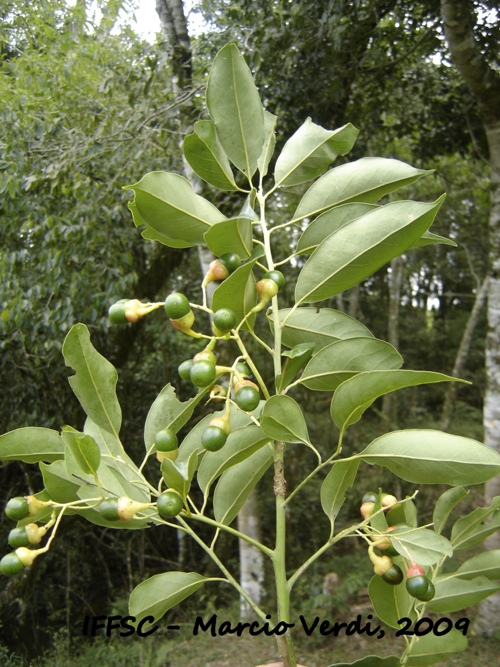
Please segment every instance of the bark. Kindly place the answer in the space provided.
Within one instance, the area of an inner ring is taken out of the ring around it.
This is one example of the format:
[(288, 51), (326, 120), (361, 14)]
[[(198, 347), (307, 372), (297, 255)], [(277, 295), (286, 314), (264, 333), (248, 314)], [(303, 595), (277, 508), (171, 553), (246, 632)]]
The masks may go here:
[[(390, 272), (388, 277), (389, 289), (388, 328), (388, 342), (398, 350), (399, 345), (399, 315), (401, 296), (401, 289), (403, 274), (403, 257), (399, 256), (391, 261)], [(397, 394), (391, 393), (383, 396), (382, 411), (383, 428), (397, 428)]]
[[(486, 299), (489, 281), (489, 277), (487, 275), (477, 291), (473, 308), (470, 314), (458, 349), (453, 370), (452, 375), (457, 378), (461, 377), (465, 366), (479, 316)], [(448, 387), (445, 398), (441, 415), (440, 430), (446, 431), (449, 426), (454, 405), (459, 387), (459, 383), (451, 382)]]
[[(473, 35), (474, 19), (468, 0), (441, 0), (441, 9), (445, 35), (452, 58), (461, 75), (477, 102), (484, 126), (489, 150), (489, 162), (491, 169), (491, 185), (489, 231), (490, 278), (487, 297), (488, 331), (486, 342), (486, 369), (487, 385), (484, 402), (483, 416), (484, 436), (485, 443), (500, 453), (500, 73), (488, 65)], [(481, 604), (475, 628), (478, 634), (493, 636), (500, 629), (500, 594), (495, 594)], [(487, 505), (495, 495), (500, 495), (500, 475), (485, 484), (485, 498)], [(487, 543), (488, 548), (500, 548), (500, 534), (498, 531)]]

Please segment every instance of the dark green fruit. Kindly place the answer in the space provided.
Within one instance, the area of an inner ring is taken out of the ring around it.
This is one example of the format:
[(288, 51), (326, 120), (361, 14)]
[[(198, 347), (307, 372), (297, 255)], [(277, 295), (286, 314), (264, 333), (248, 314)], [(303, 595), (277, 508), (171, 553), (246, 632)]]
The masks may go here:
[(3, 557), (0, 561), (0, 572), (6, 576), (12, 576), (18, 574), (24, 570), (25, 566), (21, 561), (15, 552), (11, 552)]
[(249, 412), (253, 411), (259, 404), (260, 400), (260, 396), (259, 392), (256, 388), (252, 386), (246, 385), (237, 390), (235, 396), (235, 401), (239, 408), (244, 411)]
[(213, 324), (220, 332), (224, 333), (228, 332), (235, 327), (237, 323), (237, 319), (236, 315), (233, 310), (226, 308), (221, 308), (216, 311), (213, 318)]
[(375, 503), (377, 500), (378, 496), (376, 493), (372, 492), (369, 492), (365, 493), (362, 499), (362, 502), (371, 502)]
[(183, 293), (173, 292), (166, 298), (164, 307), (168, 317), (173, 320), (177, 320), (184, 317), (190, 313), (191, 309), (188, 299)]
[(413, 597), (421, 601), (427, 602), (433, 599), (435, 592), (434, 584), (424, 575), (417, 575), (406, 580), (406, 588), (408, 593)]
[(190, 379), (196, 386), (202, 388), (207, 387), (214, 383), (216, 376), (216, 369), (215, 364), (207, 360), (201, 360), (194, 362), (190, 372)]
[(175, 490), (167, 490), (158, 497), (157, 504), (158, 513), (165, 518), (169, 518), (177, 516), (182, 510), (184, 505), (182, 497)]
[(274, 281), (278, 286), (279, 290), (281, 290), (285, 283), (285, 278), (282, 272), (277, 270), (272, 270), (263, 275), (263, 279), (268, 279)]
[(120, 518), (118, 512), (118, 498), (108, 498), (101, 501), (96, 510), (101, 514), (101, 516), (105, 519), (109, 521), (116, 521)]
[(213, 452), (217, 451), (223, 447), (228, 437), (226, 433), (222, 428), (215, 426), (209, 425), (203, 433), (202, 438), (202, 444), (205, 449), (209, 451)]
[(108, 313), (109, 319), (111, 324), (116, 325), (126, 324), (128, 322), (124, 306), (128, 301), (128, 299), (122, 299), (115, 303), (109, 308)]
[(9, 500), (5, 507), (5, 513), (11, 520), (19, 521), (27, 517), (30, 513), (29, 504), (25, 497), (14, 497)]
[(241, 260), (239, 256), (235, 253), (226, 253), (219, 257), (219, 261), (222, 263), (229, 273), (231, 273), (237, 269), (241, 265)]
[(179, 365), (178, 370), (181, 379), (187, 382), (191, 380), (190, 376), (190, 372), (193, 365), (193, 361), (189, 359), (190, 360), (186, 360)]
[(8, 537), (8, 541), (9, 545), (15, 549), (19, 547), (29, 547), (31, 544), (25, 527), (17, 527), (10, 531)]
[(403, 573), (401, 569), (397, 564), (393, 564), (382, 576), (383, 580), (392, 585), (396, 585), (401, 583), (403, 581), (404, 577)]
[(178, 440), (177, 436), (172, 429), (166, 428), (157, 433), (155, 437), (155, 446), (157, 451), (163, 452), (167, 452), (174, 451), (178, 446)]

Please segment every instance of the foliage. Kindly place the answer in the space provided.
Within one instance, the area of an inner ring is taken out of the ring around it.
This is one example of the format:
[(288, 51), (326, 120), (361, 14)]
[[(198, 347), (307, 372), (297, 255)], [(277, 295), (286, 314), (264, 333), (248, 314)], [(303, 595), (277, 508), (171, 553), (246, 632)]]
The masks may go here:
[[(64, 426), (61, 433), (42, 427), (16, 429), (0, 437), (0, 458), (38, 462), (45, 486), (35, 499), (29, 496), (30, 516), (20, 521), (42, 521), (51, 534), (43, 548), (15, 552), (25, 566), (50, 549), (64, 515), (77, 514), (98, 525), (132, 532), (151, 525), (175, 527), (191, 537), (219, 568), (219, 576), (179, 571), (165, 571), (143, 581), (133, 590), (128, 608), (138, 621), (150, 614), (157, 619), (210, 581), (228, 582), (250, 604), (262, 622), (267, 614), (237, 582), (216, 547), (222, 533), (248, 541), (269, 558), (274, 570), (276, 591), (276, 621), (290, 623), (290, 593), (297, 580), (320, 556), (346, 538), (356, 536), (364, 540), (375, 573), (368, 587), (376, 613), (386, 625), (398, 629), (402, 615), (417, 623), (428, 612), (449, 613), (470, 607), (498, 590), (498, 552), (487, 552), (443, 575), (442, 567), (455, 551), (479, 544), (498, 527), (499, 499), (456, 520), (447, 539), (442, 533), (451, 512), (465, 495), (464, 486), (480, 484), (500, 473), (500, 455), (473, 439), (426, 429), (395, 430), (345, 455), (344, 436), (380, 396), (404, 388), (458, 380), (437, 372), (400, 369), (404, 361), (395, 348), (374, 336), (364, 325), (341, 312), (318, 304), (368, 279), (392, 258), (424, 245), (449, 244), (448, 240), (429, 231), (444, 197), (428, 202), (395, 199), (385, 203), (379, 200), (419, 181), (427, 172), (395, 159), (369, 157), (329, 168), (337, 156), (349, 154), (359, 132), (350, 124), (331, 132), (307, 120), (285, 144), (274, 166), (274, 184), (268, 185), (276, 119), (264, 109), (246, 62), (233, 44), (218, 52), (207, 85), (207, 106), (211, 117), (196, 141), (187, 141), (189, 163), (207, 182), (233, 188), (245, 197), (252, 210), (233, 221), (192, 189), (191, 183), (179, 175), (155, 170), (127, 188), (135, 193), (129, 208), (144, 237), (178, 249), (205, 244), (222, 258), (213, 262), (202, 283), (202, 303), (191, 303), (192, 312), (170, 321), (181, 333), (204, 344), (192, 368), (207, 367), (208, 380), (190, 374), (199, 392), (182, 402), (168, 383), (153, 402), (144, 424), (144, 461), (138, 467), (125, 450), (121, 408), (116, 394), (117, 370), (96, 349), (84, 324), (71, 327), (61, 351), (74, 373), (69, 382), (87, 416), (83, 431)], [(445, 484), (451, 487), (438, 498), (431, 525), (419, 525), (415, 493), (399, 499), (381, 489), (361, 504), (362, 517), (339, 530), (337, 519), (363, 465), (381, 466), (410, 484)], [(330, 524), (323, 543), (289, 576), (286, 566), (286, 512), (301, 508), (300, 493), (316, 475), (326, 472), (317, 499)], [(269, 470), (274, 469), (275, 548), (239, 532), (230, 525), (252, 491)], [(412, 637), (401, 657), (378, 662), (406, 665), (432, 664), (467, 647), (466, 628), (457, 626), (448, 633)], [(338, 443), (330, 442), (326, 454), (315, 447), (297, 392), (298, 387), (331, 394), (330, 416), (338, 431)], [(279, 190), (312, 182), (288, 220), (272, 225), (265, 215), (268, 198)], [(278, 304), (281, 285), (260, 275), (278, 267), (284, 272), (303, 255), (290, 308)], [(392, 561), (407, 571), (407, 581), (417, 575), (433, 592), (423, 602), (409, 594), (410, 585), (391, 586), (383, 577)], [(199, 331), (200, 316), (222, 308), (232, 310), (238, 323), (228, 333)], [(156, 433), (167, 428), (176, 433), (189, 424), (191, 428), (175, 452), (155, 452)], [(315, 460), (313, 469), (286, 494), (286, 462), (294, 459)], [(273, 248), (273, 234), (287, 228), (301, 228), (301, 237), (289, 242), (288, 256), (277, 263)], [(232, 394), (249, 385), (262, 393), (263, 399), (253, 412), (241, 411)], [(165, 304), (126, 300), (122, 305), (126, 319), (133, 323)], [(275, 384), (264, 381), (249, 345), (257, 345), (272, 359)], [(216, 427), (228, 435), (226, 444), (216, 451), (206, 451), (201, 444), (206, 428)], [(167, 487), (184, 501), (166, 518), (158, 510), (156, 499)], [(232, 365), (216, 365), (214, 350), (227, 340), (237, 348)], [(295, 662), (290, 634), (278, 635), (278, 649), (287, 667)], [(223, 402), (223, 408), (191, 423), (195, 410), (205, 400)], [(272, 333), (269, 344), (256, 334), (254, 324), (265, 312)], [(205, 286), (214, 279), (221, 280), (209, 308)], [(145, 464), (156, 453), (160, 464), (159, 474)], [(212, 539), (208, 541), (197, 525), (212, 527)], [(237, 251), (242, 261), (228, 263), (227, 254)], [(248, 364), (252, 378), (237, 368), (241, 360)], [(191, 491), (195, 477), (201, 494)], [(108, 512), (110, 498), (117, 511)]]

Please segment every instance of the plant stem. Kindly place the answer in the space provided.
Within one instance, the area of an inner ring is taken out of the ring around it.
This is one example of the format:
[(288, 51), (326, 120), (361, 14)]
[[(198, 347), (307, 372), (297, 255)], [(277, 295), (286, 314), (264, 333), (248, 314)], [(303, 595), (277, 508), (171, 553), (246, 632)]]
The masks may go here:
[(212, 548), (210, 548), (186, 522), (185, 520), (178, 516), (177, 521), (182, 525), (184, 529), (202, 548), (216, 564), (223, 573), (228, 581), (255, 611), (256, 613), (262, 620), (267, 621), (266, 614), (246, 592), (221, 561)]
[[(286, 483), (284, 475), (284, 458), (285, 444), (281, 442), (275, 442), (274, 489), (276, 500), (276, 542), (273, 557), (273, 561), (277, 598), (278, 621), (290, 623), (290, 589), (287, 582), (286, 573), (286, 512), (284, 503), (286, 491)], [(288, 630), (285, 634), (277, 637), (278, 649), (285, 667), (296, 667), (296, 660), (290, 634)]]

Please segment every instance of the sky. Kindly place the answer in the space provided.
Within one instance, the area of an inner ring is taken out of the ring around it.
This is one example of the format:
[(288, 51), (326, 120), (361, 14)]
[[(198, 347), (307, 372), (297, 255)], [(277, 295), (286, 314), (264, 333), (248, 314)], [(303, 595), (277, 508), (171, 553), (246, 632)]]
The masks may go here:
[[(150, 41), (154, 41), (155, 34), (159, 29), (159, 18), (155, 8), (156, 3), (155, 0), (135, 0), (137, 7), (135, 12), (137, 24), (137, 30), (139, 34)], [(191, 14), (188, 21), (190, 35), (196, 34), (197, 27), (201, 27), (198, 19)], [(188, 12), (193, 4), (193, 0), (184, 0), (185, 11)]]

